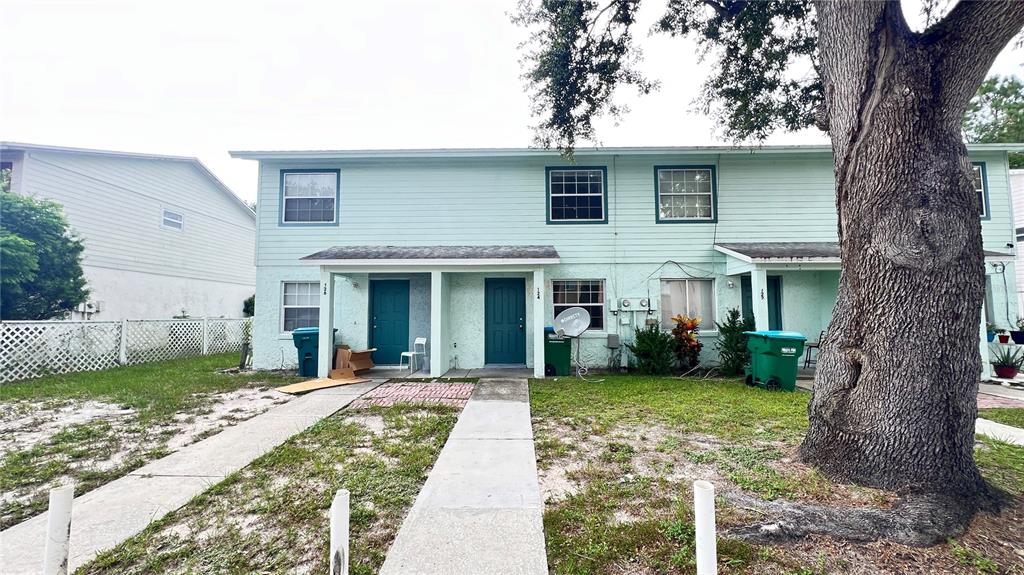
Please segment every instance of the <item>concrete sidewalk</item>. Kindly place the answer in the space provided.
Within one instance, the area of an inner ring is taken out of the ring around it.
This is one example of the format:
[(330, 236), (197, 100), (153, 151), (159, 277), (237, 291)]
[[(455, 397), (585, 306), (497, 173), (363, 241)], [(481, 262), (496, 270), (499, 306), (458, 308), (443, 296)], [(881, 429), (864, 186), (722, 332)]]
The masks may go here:
[(1024, 429), (1023, 429), (981, 418), (976, 419), (976, 434), (981, 434), (1013, 445), (1024, 446)]
[(444, 574), (449, 575), (547, 575), (547, 568), (542, 518), (543, 508), (537, 474), (526, 379), (485, 379), (480, 381), (451, 434), (389, 552), (380, 575)]
[[(344, 407), (364, 393), (376, 387), (380, 381), (315, 391), (284, 404), (138, 469), (128, 475), (75, 498), (72, 518), (69, 572), (89, 561), (98, 553), (111, 548), (141, 531), (150, 523), (181, 507), (196, 495), (307, 428)], [(0, 574), (41, 573), (46, 523), (46, 512), (0, 533)]]

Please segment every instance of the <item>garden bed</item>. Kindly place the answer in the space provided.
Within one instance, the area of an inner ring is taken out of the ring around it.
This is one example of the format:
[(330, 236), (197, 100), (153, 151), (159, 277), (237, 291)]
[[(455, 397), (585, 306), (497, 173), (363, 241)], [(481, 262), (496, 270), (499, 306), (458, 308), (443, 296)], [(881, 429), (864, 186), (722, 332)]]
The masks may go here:
[[(720, 494), (740, 493), (764, 499), (784, 499), (838, 507), (890, 505), (896, 494), (832, 482), (793, 459), (805, 427), (808, 394), (762, 391), (731, 380), (695, 380), (606, 376), (602, 383), (531, 381), (531, 403), (542, 492), (545, 498), (545, 529), (551, 572), (564, 574), (693, 573), (692, 480), (712, 480)], [(881, 542), (858, 544), (817, 536), (789, 545), (755, 545), (723, 536), (718, 544), (720, 573), (816, 574), (821, 573), (1019, 573), (1024, 561), (1024, 535), (1018, 527), (1024, 519), (1024, 449), (979, 437), (977, 459), (987, 479), (1012, 495), (1014, 503), (999, 516), (979, 513), (968, 533), (959, 540), (924, 549)], [(763, 519), (753, 511), (737, 507), (718, 498), (719, 532)]]
[(148, 462), (169, 454), (292, 398), (269, 388), (297, 379), (286, 374), (259, 372), (246, 373), (224, 372), (238, 357), (232, 353), (91, 372), (76, 373), (6, 384), (0, 390), (0, 486), (0, 529), (8, 527), (45, 510), (48, 489), (73, 480), (77, 496), (126, 474)]

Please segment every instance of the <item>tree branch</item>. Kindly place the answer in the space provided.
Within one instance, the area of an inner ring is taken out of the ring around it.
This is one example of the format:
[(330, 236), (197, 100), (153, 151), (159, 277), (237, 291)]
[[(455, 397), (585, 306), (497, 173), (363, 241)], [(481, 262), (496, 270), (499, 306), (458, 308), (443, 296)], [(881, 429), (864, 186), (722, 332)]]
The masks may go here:
[(961, 118), (970, 100), (996, 58), (1003, 49), (1024, 27), (1024, 0), (963, 0), (956, 5), (947, 16), (923, 32), (919, 40), (926, 45), (932, 45), (936, 53), (938, 78), (942, 83), (944, 104), (949, 112)]

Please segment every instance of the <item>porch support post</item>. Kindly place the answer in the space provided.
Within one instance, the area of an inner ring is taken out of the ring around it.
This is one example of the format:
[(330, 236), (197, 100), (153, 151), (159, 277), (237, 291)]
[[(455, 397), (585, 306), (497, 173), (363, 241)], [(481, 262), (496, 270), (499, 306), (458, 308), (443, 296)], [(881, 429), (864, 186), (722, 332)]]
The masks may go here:
[(980, 350), (981, 364), (980, 381), (988, 381), (992, 376), (989, 352), (989, 346), (987, 330), (987, 318), (985, 306), (983, 305), (981, 310), (980, 333)]
[(334, 299), (335, 291), (333, 274), (325, 268), (321, 266), (320, 289), (319, 325), (318, 372), (318, 378), (327, 378), (333, 365), (334, 343)]
[(538, 268), (533, 271), (533, 292), (532, 296), (534, 305), (533, 314), (533, 361), (534, 377), (543, 378), (545, 374), (544, 347), (545, 302), (546, 298), (544, 272), (543, 268)]
[(752, 309), (754, 316), (756, 330), (760, 331), (769, 329), (768, 305), (767, 294), (767, 278), (766, 269), (759, 267), (755, 267), (751, 272)]
[(430, 377), (434, 378), (443, 376), (443, 358), (446, 342), (442, 342), (444, 332), (442, 328), (444, 317), (442, 301), (444, 296), (443, 271), (431, 271), (430, 306), (430, 340), (428, 344), (430, 349), (429, 356), (430, 361), (429, 372)]

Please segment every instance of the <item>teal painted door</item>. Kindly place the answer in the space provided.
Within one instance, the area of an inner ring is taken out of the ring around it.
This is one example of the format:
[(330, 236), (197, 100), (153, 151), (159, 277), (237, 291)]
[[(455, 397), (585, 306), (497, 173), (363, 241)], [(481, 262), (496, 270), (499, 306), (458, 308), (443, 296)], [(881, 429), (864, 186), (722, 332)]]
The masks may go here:
[(525, 364), (526, 339), (525, 334), (525, 280), (520, 278), (485, 278), (485, 364)]
[[(781, 276), (767, 276), (767, 294), (769, 329), (774, 330), (782, 330), (781, 294)], [(744, 317), (753, 317), (753, 299), (751, 279), (749, 275), (741, 276), (741, 299), (742, 307), (741, 312)]]
[(408, 351), (409, 341), (409, 282), (405, 280), (370, 280), (370, 347), (377, 348), (372, 356), (374, 363), (381, 365), (397, 365), (400, 361), (400, 354), (404, 351)]

